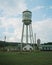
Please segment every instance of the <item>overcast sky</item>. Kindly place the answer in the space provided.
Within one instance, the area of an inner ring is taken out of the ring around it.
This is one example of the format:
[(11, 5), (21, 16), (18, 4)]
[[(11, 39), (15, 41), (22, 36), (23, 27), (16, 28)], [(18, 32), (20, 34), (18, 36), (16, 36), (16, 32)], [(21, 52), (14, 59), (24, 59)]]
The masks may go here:
[(6, 41), (11, 42), (16, 42), (14, 41), (18, 42), (22, 41), (21, 40), (22, 24), (23, 26), (22, 19), (22, 12), (27, 9), (31, 11), (32, 13), (32, 21), (33, 33), (36, 33), (37, 39), (40, 38), (41, 39), (41, 43), (48, 42), (52, 42), (52, 0), (0, 0), (0, 40), (4, 40), (5, 35), (7, 39), (6, 40)]

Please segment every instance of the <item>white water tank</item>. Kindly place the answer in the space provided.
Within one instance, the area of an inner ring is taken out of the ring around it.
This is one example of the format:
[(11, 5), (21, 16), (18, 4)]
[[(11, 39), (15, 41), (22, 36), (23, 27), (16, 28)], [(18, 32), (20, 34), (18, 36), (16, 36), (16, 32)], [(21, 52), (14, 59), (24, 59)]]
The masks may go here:
[(23, 20), (22, 20), (25, 25), (29, 25), (32, 21), (31, 20), (32, 16), (32, 12), (27, 10), (25, 11), (23, 11)]
[(37, 39), (37, 45), (39, 48), (41, 41), (40, 39)]

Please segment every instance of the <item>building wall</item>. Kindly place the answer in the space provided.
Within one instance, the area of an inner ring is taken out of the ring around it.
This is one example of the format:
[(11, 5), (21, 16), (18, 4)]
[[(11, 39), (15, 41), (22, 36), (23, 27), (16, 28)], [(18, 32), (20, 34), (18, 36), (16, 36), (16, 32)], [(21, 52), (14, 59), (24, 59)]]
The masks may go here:
[(39, 49), (41, 50), (45, 50), (50, 51), (48, 50), (52, 51), (52, 45), (40, 45)]

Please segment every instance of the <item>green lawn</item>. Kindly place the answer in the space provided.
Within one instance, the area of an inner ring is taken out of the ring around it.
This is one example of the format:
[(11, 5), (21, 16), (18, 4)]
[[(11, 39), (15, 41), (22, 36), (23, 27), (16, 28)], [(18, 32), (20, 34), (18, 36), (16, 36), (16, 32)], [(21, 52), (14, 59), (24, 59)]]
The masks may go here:
[(25, 52), (21, 53), (17, 52), (0, 52), (0, 65), (52, 65), (52, 52), (44, 52), (40, 51), (42, 52), (31, 52), (33, 53), (29, 52)]

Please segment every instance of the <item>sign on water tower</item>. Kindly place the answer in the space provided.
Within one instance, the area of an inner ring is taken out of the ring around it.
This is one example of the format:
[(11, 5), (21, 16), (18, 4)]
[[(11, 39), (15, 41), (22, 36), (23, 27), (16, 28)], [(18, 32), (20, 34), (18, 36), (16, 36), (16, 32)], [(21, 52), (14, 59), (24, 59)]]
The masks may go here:
[(25, 25), (29, 25), (31, 23), (32, 13), (33, 12), (27, 10), (23, 12), (23, 21)]

